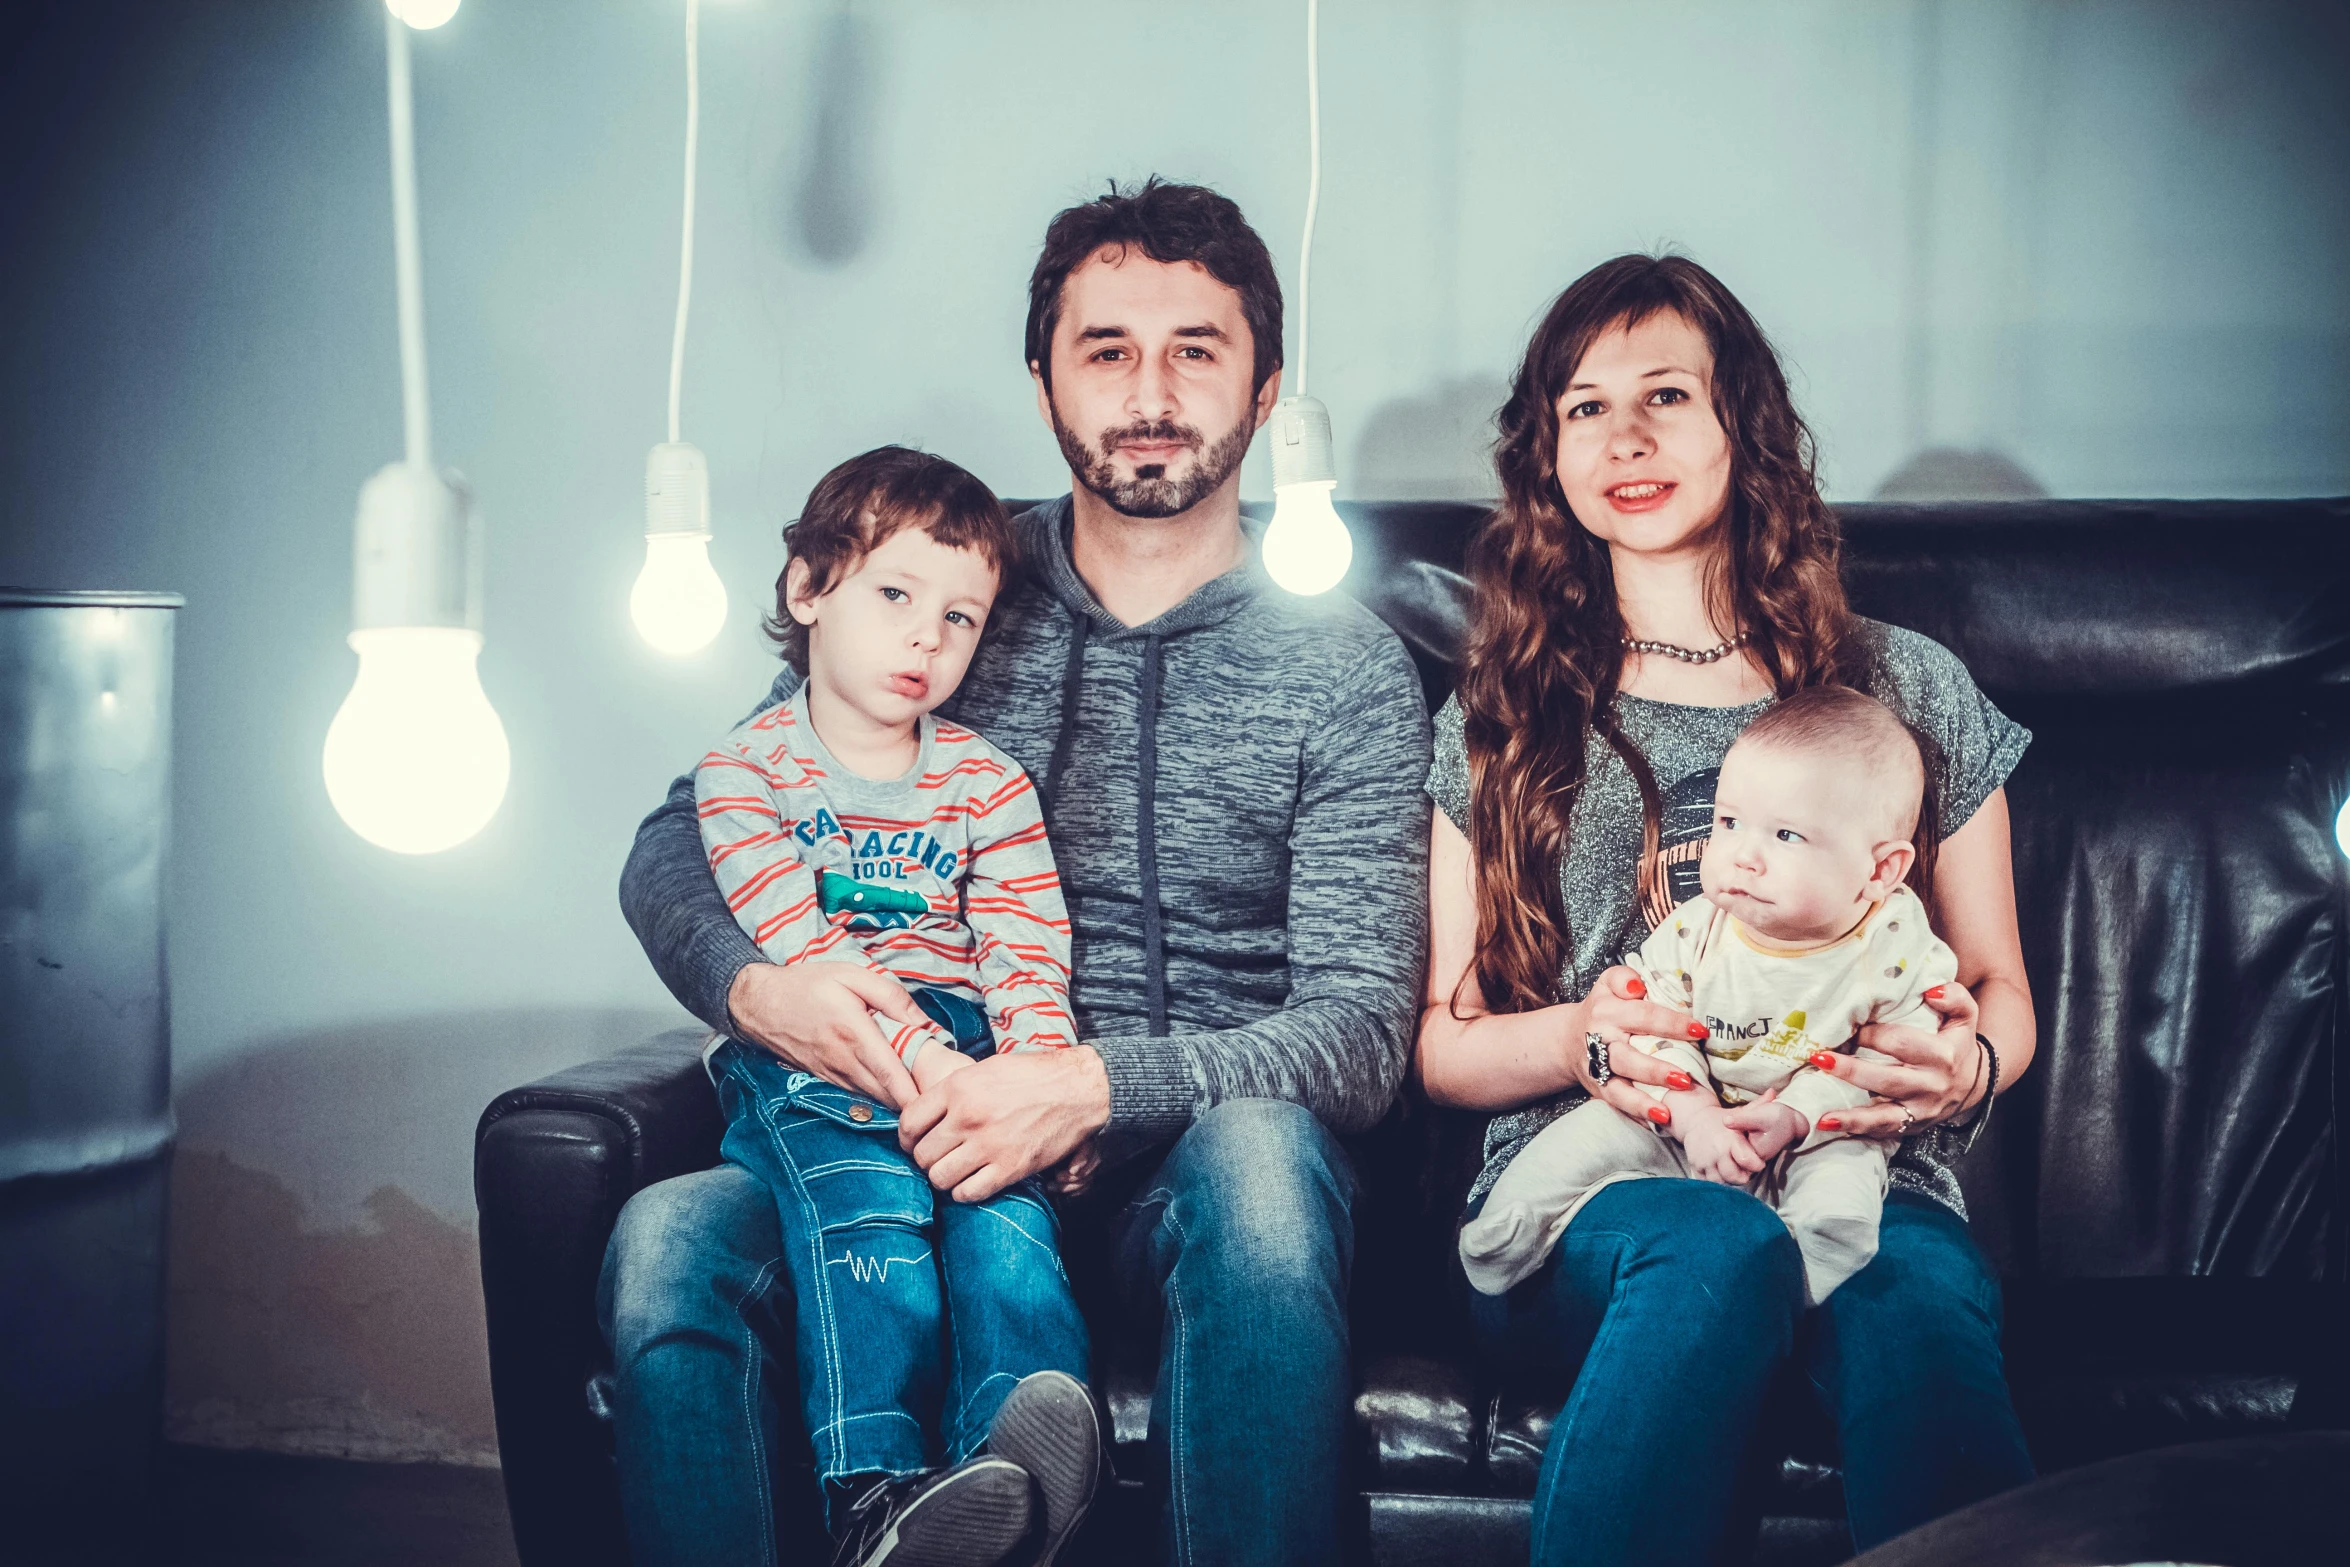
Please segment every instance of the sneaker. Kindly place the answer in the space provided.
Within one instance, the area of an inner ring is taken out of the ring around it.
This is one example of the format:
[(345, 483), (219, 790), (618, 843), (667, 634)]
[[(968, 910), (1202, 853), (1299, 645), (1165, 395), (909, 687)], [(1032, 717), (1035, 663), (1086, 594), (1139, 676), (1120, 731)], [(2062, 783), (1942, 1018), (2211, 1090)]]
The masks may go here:
[(1030, 1476), (1020, 1465), (998, 1457), (978, 1457), (956, 1466), (876, 1481), (848, 1507), (840, 1529), (834, 1567), (993, 1567), (1029, 1535), (1033, 1519)]
[(1104, 1465), (1104, 1446), (1095, 1406), (1085, 1387), (1065, 1372), (1043, 1371), (1024, 1377), (1007, 1396), (992, 1420), (986, 1445), (987, 1454), (1014, 1462), (1035, 1480), (1042, 1502), (1041, 1542), (1034, 1557), (1023, 1558), (1035, 1567), (1048, 1567), (1086, 1514)]

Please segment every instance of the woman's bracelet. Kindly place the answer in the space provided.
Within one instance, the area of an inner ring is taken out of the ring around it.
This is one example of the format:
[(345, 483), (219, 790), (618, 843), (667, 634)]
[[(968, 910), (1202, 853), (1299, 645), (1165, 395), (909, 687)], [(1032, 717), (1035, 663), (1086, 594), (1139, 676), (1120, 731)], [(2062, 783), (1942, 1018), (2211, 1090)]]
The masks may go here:
[(1996, 1049), (1984, 1035), (1978, 1032), (1975, 1037), (1982, 1052), (1979, 1068), (1988, 1078), (1984, 1091), (1963, 1127), (1952, 1129), (1963, 1131), (1964, 1137), (1961, 1152), (1970, 1152), (1988, 1124), (1993, 1102), (1999, 1089), (2000, 1070)]

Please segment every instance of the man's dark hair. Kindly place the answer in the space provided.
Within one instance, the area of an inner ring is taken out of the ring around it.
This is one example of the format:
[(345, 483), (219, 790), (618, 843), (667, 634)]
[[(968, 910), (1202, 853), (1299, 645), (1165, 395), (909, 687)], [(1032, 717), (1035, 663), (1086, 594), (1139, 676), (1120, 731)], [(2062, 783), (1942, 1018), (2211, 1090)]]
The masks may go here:
[[(784, 537), (790, 560), (807, 564), (809, 597), (822, 597), (873, 550), (905, 527), (916, 527), (944, 546), (977, 550), (997, 572), (1000, 585), (1018, 566), (1015, 538), (1007, 512), (992, 491), (971, 473), (949, 460), (903, 446), (885, 445), (848, 459), (823, 476), (812, 491), (798, 519), (786, 526)], [(776, 583), (776, 606), (763, 628), (790, 665), (804, 675), (808, 672), (808, 628), (792, 618), (789, 608), (789, 561)]]
[(1161, 181), (1155, 174), (1138, 187), (1122, 190), (1113, 182), (1102, 197), (1061, 211), (1050, 224), (1030, 281), (1025, 354), (1050, 389), (1050, 348), (1068, 275), (1105, 247), (1132, 247), (1160, 264), (1195, 262), (1239, 295), (1254, 347), (1253, 393), (1282, 366), (1283, 299), (1271, 256), (1234, 201), (1206, 187)]

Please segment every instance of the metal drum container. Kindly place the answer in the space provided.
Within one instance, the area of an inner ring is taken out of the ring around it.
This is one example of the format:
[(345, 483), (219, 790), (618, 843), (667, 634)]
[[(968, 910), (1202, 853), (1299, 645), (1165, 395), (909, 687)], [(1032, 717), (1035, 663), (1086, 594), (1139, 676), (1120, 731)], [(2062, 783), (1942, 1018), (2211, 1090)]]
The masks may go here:
[(25, 1542), (76, 1541), (82, 1555), (101, 1560), (146, 1517), (161, 1420), (166, 1166), (173, 1138), (162, 895), (170, 810), (170, 725), (176, 594), (0, 590), (0, 1534), (0, 1557)]

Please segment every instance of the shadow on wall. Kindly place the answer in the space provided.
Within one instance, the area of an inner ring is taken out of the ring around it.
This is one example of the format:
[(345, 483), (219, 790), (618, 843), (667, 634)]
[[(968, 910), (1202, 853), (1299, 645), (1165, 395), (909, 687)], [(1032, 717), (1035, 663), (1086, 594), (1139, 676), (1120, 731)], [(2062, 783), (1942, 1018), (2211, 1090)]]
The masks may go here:
[(1392, 400), (1375, 409), (1360, 431), (1351, 473), (1339, 493), (1346, 498), (1368, 500), (1452, 500), (1492, 498), (1500, 492), (1491, 464), (1495, 414), (1509, 395), (1507, 383), (1499, 377), (1475, 377), (1446, 383), (1425, 394)]
[(681, 1021), (672, 1012), (494, 1012), (415, 1019), (273, 1040), (197, 1072), (176, 1097), (182, 1132), (170, 1200), (167, 1435), (176, 1442), (388, 1461), (497, 1463), (471, 1189), (472, 1130), (481, 1110), (499, 1091), (621, 1048)]
[(838, 267), (854, 259), (865, 247), (873, 226), (876, 207), (874, 153), (877, 136), (877, 49), (870, 22), (843, 3), (823, 23), (812, 54), (811, 79), (812, 114), (807, 129), (808, 158), (801, 175), (795, 206), (797, 236), (809, 257), (824, 265)]

